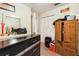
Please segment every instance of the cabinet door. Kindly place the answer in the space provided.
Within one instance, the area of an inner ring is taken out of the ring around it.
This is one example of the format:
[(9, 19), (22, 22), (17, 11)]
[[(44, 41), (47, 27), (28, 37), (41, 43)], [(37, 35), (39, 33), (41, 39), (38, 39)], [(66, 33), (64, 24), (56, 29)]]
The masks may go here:
[(55, 40), (58, 41), (56, 40), (61, 40), (61, 21), (59, 21), (55, 23)]
[(75, 42), (76, 40), (76, 21), (65, 21), (64, 24), (64, 33), (65, 31), (64, 36), (64, 42)]
[(57, 41), (61, 41), (61, 21), (59, 21), (55, 23), (55, 51), (58, 53), (60, 53), (61, 46), (59, 42)]
[(65, 21), (64, 24), (64, 43), (70, 43), (70, 30), (69, 25), (69, 21)]
[(65, 50), (64, 48), (65, 52), (65, 55), (75, 55), (76, 53), (76, 22), (78, 21), (72, 20), (70, 21), (65, 21), (64, 24), (65, 24), (64, 27), (64, 32), (65, 30), (64, 37), (64, 46)]
[(78, 21), (70, 21), (70, 25), (69, 23), (70, 27), (70, 35), (71, 47), (72, 49), (76, 49), (76, 22)]
[(69, 25), (70, 25), (69, 29), (70, 27), (70, 39), (72, 43), (73, 41), (73, 44), (76, 40), (76, 21), (70, 21)]

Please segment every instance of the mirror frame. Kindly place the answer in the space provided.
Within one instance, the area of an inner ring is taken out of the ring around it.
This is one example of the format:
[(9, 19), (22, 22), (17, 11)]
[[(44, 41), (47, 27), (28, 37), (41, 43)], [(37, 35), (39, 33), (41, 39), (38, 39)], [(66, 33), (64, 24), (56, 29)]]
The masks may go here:
[(15, 6), (7, 3), (0, 3), (1, 4), (5, 5), (13, 9), (14, 10), (7, 9), (9, 8), (1, 7), (0, 8), (1, 9), (8, 11), (15, 12)]

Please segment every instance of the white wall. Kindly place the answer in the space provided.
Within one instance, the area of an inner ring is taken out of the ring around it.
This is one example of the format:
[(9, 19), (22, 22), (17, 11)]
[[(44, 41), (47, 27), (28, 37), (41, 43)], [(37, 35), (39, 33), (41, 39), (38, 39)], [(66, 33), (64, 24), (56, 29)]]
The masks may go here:
[[(46, 17), (44, 16), (54, 15), (54, 18), (55, 20), (59, 18), (63, 18), (64, 16), (69, 14), (70, 15), (76, 15), (78, 19), (79, 17), (78, 18), (79, 8), (79, 4), (75, 3), (70, 3), (72, 4), (66, 4), (62, 6), (56, 8), (47, 12), (40, 14), (40, 17)], [(60, 10), (64, 9), (65, 8), (68, 7), (70, 8), (70, 11), (69, 12), (61, 13), (60, 14)]]
[[(27, 32), (29, 32), (26, 34), (31, 34), (31, 8), (22, 4), (18, 3), (16, 3), (12, 5), (15, 5), (15, 9), (16, 7), (15, 12), (13, 12), (2, 10), (0, 8), (0, 16), (1, 16), (2, 13), (4, 13), (4, 15), (10, 16), (15, 15), (16, 17), (21, 19), (21, 27), (26, 27), (27, 28)], [(1, 19), (3, 18), (0, 17), (0, 21), (1, 23)]]
[[(44, 42), (45, 32), (49, 31), (49, 29), (47, 29), (48, 27), (44, 27), (45, 25), (44, 25), (46, 22), (43, 22), (44, 20), (47, 21), (47, 24), (49, 24), (47, 20), (50, 20), (50, 18), (52, 19), (51, 22), (53, 23), (53, 21), (59, 19), (59, 18), (64, 18), (65, 15), (76, 15), (76, 17), (79, 19), (79, 4), (73, 4), (72, 2), (71, 4), (68, 4), (61, 6), (52, 10), (50, 10), (44, 13), (40, 14), (40, 21), (41, 21), (41, 35), (42, 37), (41, 37), (41, 41)], [(53, 40), (56, 39), (54, 38), (55, 35), (54, 34), (55, 31), (54, 31), (54, 26), (53, 25), (51, 26), (52, 27), (52, 33), (53, 33), (53, 35), (50, 32), (46, 34), (47, 35), (50, 34), (50, 36), (52, 36), (53, 37)], [(60, 13), (60, 10), (66, 8), (66, 7), (69, 7), (70, 8), (70, 11), (64, 13)], [(51, 17), (43, 18), (42, 17), (45, 17), (50, 15), (55, 15)], [(43, 30), (43, 29), (47, 29), (47, 30)], [(47, 19), (47, 20), (44, 19)]]

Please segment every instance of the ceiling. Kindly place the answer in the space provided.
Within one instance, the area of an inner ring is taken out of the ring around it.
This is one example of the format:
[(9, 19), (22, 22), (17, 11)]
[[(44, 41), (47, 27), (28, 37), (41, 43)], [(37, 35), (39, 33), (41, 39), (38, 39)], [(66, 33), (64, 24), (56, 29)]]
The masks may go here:
[(38, 13), (42, 13), (55, 8), (64, 4), (61, 3), (26, 3), (24, 4), (32, 8), (32, 10)]

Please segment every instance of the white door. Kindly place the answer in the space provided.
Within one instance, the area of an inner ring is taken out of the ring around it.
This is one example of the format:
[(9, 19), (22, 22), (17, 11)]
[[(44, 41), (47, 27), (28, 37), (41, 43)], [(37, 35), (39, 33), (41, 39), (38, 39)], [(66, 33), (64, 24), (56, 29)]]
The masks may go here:
[(55, 35), (55, 31), (53, 23), (54, 22), (53, 17), (52, 15), (52, 17), (48, 17), (44, 18), (41, 19), (41, 41), (44, 42), (45, 41), (45, 37), (48, 36), (52, 38), (53, 41), (55, 38), (54, 39)]

